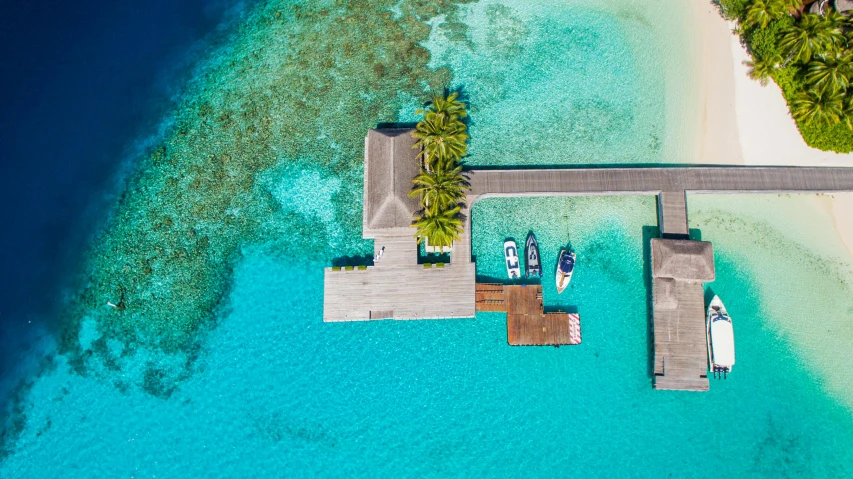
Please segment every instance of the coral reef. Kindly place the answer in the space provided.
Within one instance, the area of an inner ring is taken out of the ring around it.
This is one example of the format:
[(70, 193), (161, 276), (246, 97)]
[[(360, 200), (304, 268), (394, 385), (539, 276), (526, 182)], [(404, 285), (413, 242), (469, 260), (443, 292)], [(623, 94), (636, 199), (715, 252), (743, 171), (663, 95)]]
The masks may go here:
[[(184, 354), (188, 367), (193, 361), (200, 333), (212, 325), (229, 287), (231, 269), (243, 248), (261, 243), (313, 242), (314, 260), (325, 259), (332, 237), (337, 248), (355, 254), (366, 248), (360, 237), (363, 132), (381, 122), (398, 120), (397, 112), (413, 99), (426, 99), (451, 81), (448, 68), (428, 69), (429, 53), (418, 44), (430, 35), (429, 19), (455, 11), (453, 2), (399, 1), (344, 1), (297, 4), (275, 0), (261, 5), (231, 36), (228, 45), (206, 60), (185, 93), (161, 146), (139, 161), (138, 172), (130, 178), (110, 222), (94, 243), (87, 264), (88, 283), (70, 307), (62, 347), (77, 371), (84, 375), (92, 357), (113, 371), (122, 365), (105, 345), (108, 339), (124, 343), (123, 357), (141, 347), (168, 354)], [(152, 365), (136, 379), (144, 389), (166, 397), (172, 389), (169, 380), (183, 376)], [(101, 338), (83, 346), (79, 338), (85, 320), (94, 320)], [(317, 198), (303, 192), (306, 180), (325, 183)], [(291, 184), (301, 191), (296, 205), (283, 201)], [(327, 235), (316, 235), (317, 227), (326, 228)]]

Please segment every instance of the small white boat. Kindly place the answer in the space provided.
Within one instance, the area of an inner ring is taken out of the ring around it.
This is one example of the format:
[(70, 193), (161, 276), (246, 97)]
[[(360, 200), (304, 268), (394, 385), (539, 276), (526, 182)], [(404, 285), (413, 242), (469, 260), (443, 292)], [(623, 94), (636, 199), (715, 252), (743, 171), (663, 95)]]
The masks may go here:
[(725, 377), (731, 371), (735, 361), (735, 353), (732, 321), (725, 307), (718, 296), (714, 296), (708, 308), (707, 317), (707, 334), (709, 361), (711, 371), (716, 378)]
[(558, 293), (562, 293), (569, 284), (572, 278), (576, 256), (573, 252), (562, 250), (558, 259), (558, 262), (556, 274), (556, 285)]
[(540, 261), (539, 249), (538, 244), (533, 233), (531, 231), (528, 236), (526, 243), (525, 257), (526, 259), (526, 276), (530, 277), (535, 276), (541, 277), (542, 273)]
[(514, 240), (507, 240), (504, 244), (505, 261), (508, 275), (510, 279), (518, 279), (521, 275), (519, 259), (517, 248), (517, 246)]

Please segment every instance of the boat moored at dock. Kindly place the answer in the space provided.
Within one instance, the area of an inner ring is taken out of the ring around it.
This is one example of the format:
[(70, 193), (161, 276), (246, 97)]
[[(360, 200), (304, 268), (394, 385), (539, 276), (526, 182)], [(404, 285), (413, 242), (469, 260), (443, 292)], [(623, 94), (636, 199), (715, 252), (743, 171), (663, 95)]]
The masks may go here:
[(509, 279), (517, 279), (521, 277), (520, 264), (516, 245), (515, 241), (510, 239), (505, 241), (504, 246), (505, 262)]
[(536, 276), (541, 277), (542, 273), (538, 243), (532, 231), (531, 230), (526, 241), (525, 255), (526, 261), (526, 277)]
[(724, 305), (718, 296), (714, 296), (708, 308), (707, 315), (707, 338), (708, 344), (709, 366), (715, 378), (725, 378), (732, 369), (735, 362), (735, 353), (732, 321)]
[(576, 255), (572, 252), (566, 250), (562, 250), (559, 257), (556, 274), (556, 285), (558, 293), (562, 293), (569, 284), (572, 278), (575, 263)]

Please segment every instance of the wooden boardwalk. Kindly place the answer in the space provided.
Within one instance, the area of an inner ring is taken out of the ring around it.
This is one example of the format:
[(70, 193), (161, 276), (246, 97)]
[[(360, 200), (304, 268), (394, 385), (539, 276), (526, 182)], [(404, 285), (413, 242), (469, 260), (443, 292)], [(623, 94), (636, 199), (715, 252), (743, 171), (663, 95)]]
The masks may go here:
[(498, 196), (587, 195), (596, 194), (617, 195), (658, 194), (662, 192), (727, 193), (810, 193), (853, 191), (853, 168), (803, 167), (748, 167), (726, 166), (714, 167), (690, 166), (686, 167), (585, 168), (541, 169), (471, 170), (467, 172), (471, 185), (468, 204), (472, 204), (470, 197)]
[[(475, 169), (466, 171), (472, 188), (466, 200), (469, 211), (479, 199), (497, 196), (565, 196), (598, 195), (658, 195), (660, 227), (663, 235), (675, 237), (687, 235), (687, 218), (686, 193), (825, 193), (853, 191), (853, 168), (805, 167), (785, 167), (689, 166), (685, 167), (655, 167), (538, 169)], [(458, 243), (465, 243), (458, 251), (470, 257), (470, 213), (467, 218), (464, 237)], [(454, 262), (468, 261), (457, 257)]]
[(578, 344), (579, 342), (572, 339), (570, 332), (570, 314), (560, 312), (544, 313), (542, 289), (541, 285), (510, 285), (480, 283), (476, 284), (476, 310), (486, 312), (507, 312), (507, 344), (521, 346), (546, 345), (557, 346), (561, 345)]

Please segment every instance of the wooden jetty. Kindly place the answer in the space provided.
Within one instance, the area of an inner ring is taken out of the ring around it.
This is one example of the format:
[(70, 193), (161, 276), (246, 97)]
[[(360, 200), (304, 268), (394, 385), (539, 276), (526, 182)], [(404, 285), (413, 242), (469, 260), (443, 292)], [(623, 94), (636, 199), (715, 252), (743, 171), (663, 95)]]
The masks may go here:
[(705, 326), (704, 283), (714, 281), (715, 269), (712, 244), (708, 242), (668, 239), (651, 239), (654, 352), (654, 388), (659, 389), (702, 391), (708, 390), (708, 359)]
[(687, 236), (687, 214), (686, 193), (734, 193), (743, 194), (766, 193), (825, 193), (853, 191), (853, 168), (835, 167), (756, 167), (734, 166), (685, 166), (679, 167), (567, 168), (563, 169), (474, 169), (467, 172), (472, 188), (466, 199), (469, 210), (480, 198), (500, 196), (572, 196), (595, 195), (656, 195), (658, 199), (659, 216), (661, 231), (664, 236)]
[(516, 346), (548, 345), (555, 346), (581, 344), (579, 316), (561, 312), (544, 313), (542, 285), (508, 285), (485, 283), (476, 283), (476, 310), (486, 312), (507, 312), (507, 338), (508, 344)]
[(703, 283), (714, 278), (713, 251), (709, 243), (688, 241), (687, 193), (825, 193), (853, 191), (853, 168), (701, 166), (541, 169), (473, 169), (466, 172), (471, 186), (463, 213), (465, 223), (460, 240), (452, 244), (450, 264), (425, 267), (418, 264), (417, 247), (411, 222), (418, 205), (417, 199), (408, 196), (414, 177), (420, 172), (420, 159), (409, 129), (371, 129), (365, 140), (363, 237), (374, 239), (375, 264), (348, 272), (333, 268), (325, 269), (324, 321), (345, 321), (379, 319), (473, 318), (475, 311), (506, 311), (509, 344), (567, 344), (565, 313), (543, 313), (540, 286), (475, 285), (475, 266), (471, 258), (470, 210), (479, 199), (496, 196), (642, 195), (656, 195), (658, 202), (658, 216), (662, 239), (652, 241), (652, 269), (655, 352), (655, 388), (664, 389), (707, 390), (707, 347), (704, 338)]

